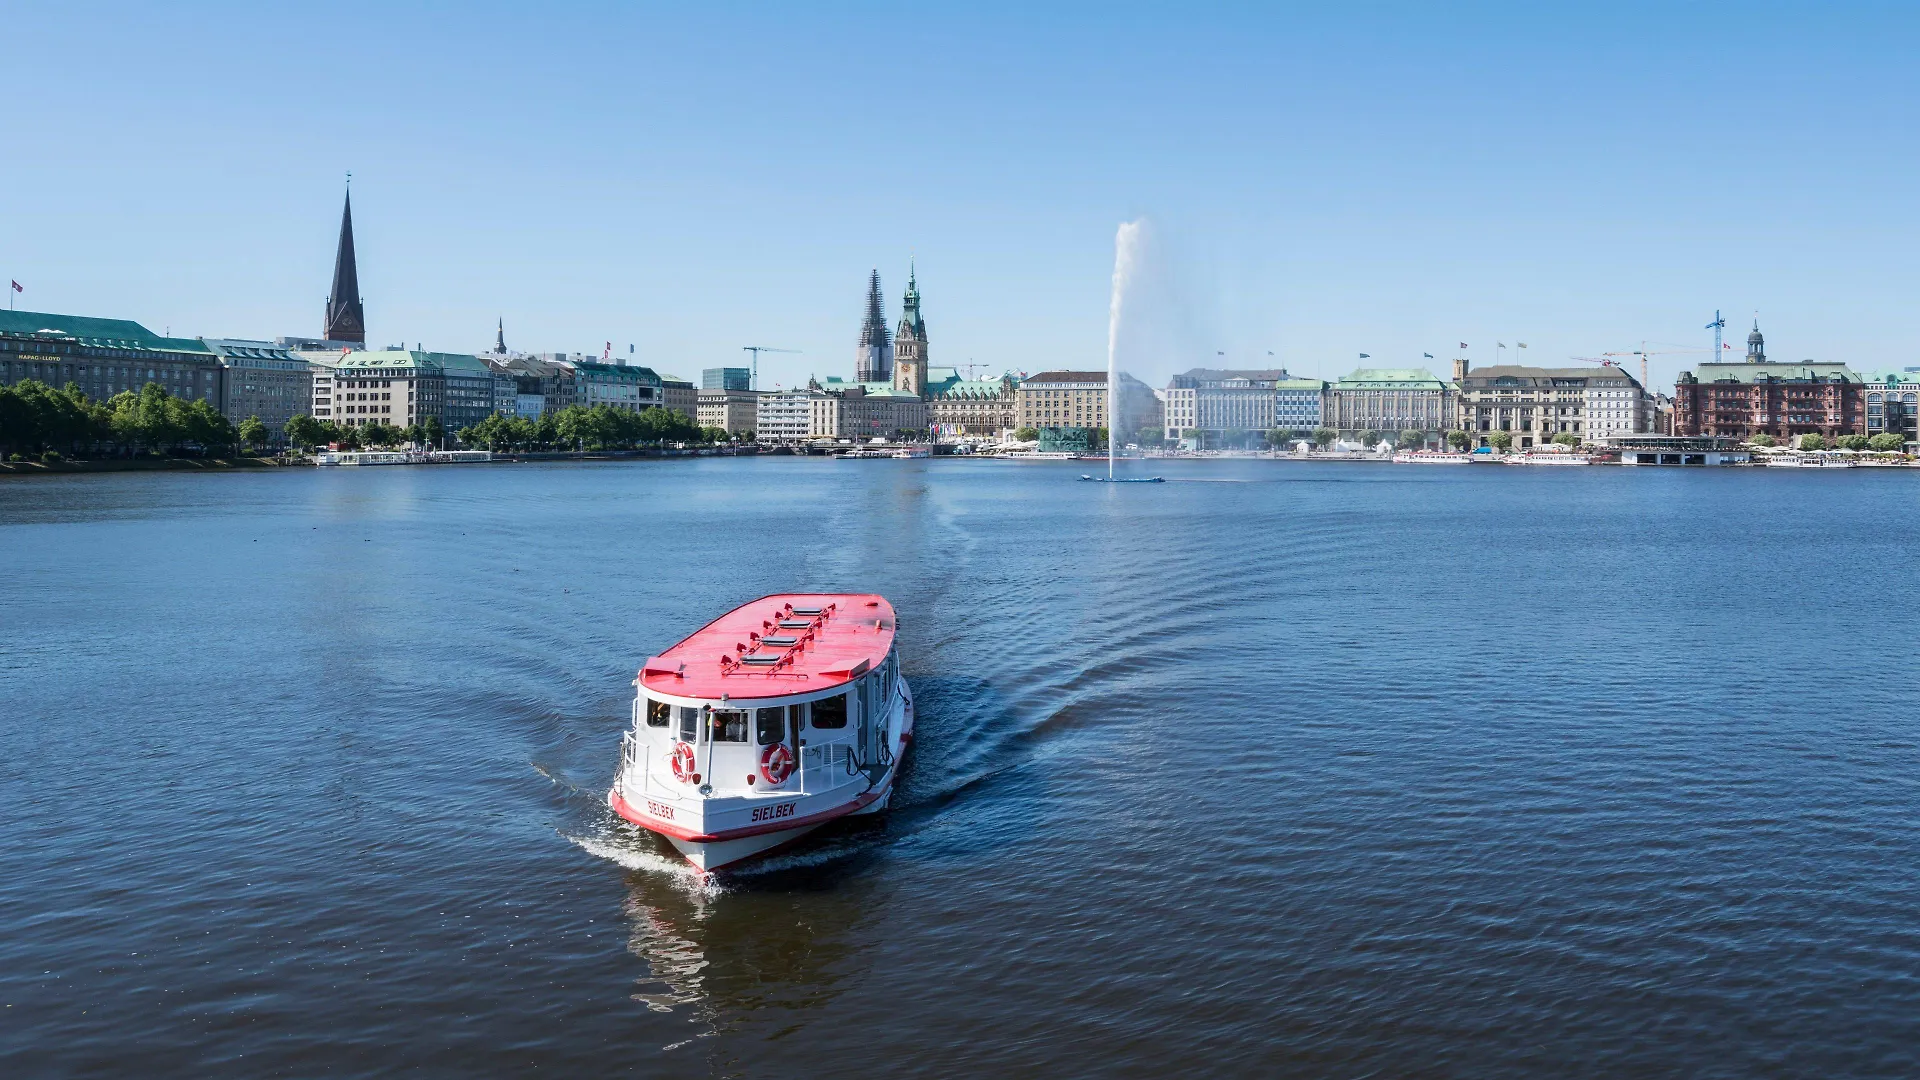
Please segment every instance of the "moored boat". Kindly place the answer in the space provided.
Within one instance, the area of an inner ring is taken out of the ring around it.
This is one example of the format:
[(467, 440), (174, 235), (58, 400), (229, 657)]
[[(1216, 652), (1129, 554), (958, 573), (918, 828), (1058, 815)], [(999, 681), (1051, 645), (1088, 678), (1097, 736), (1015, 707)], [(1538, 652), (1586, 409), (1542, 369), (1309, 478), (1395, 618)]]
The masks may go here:
[(1771, 454), (1765, 460), (1766, 467), (1781, 468), (1855, 468), (1855, 462), (1849, 457), (1825, 454), (1818, 452)]
[(644, 664), (635, 683), (638, 690), (609, 804), (623, 819), (663, 836), (700, 870), (717, 869), (798, 839), (832, 819), (884, 810), (912, 735), (914, 707), (895, 649), (897, 617), (885, 598), (870, 594), (781, 594), (756, 600), (722, 616)]
[(1473, 460), (1471, 454), (1454, 452), (1419, 450), (1421, 451), (1400, 451), (1393, 454), (1392, 461), (1397, 464), (1471, 464)]
[(1591, 465), (1594, 461), (1591, 455), (1579, 453), (1546, 453), (1524, 453), (1502, 457), (1502, 463), (1512, 465), (1581, 466)]

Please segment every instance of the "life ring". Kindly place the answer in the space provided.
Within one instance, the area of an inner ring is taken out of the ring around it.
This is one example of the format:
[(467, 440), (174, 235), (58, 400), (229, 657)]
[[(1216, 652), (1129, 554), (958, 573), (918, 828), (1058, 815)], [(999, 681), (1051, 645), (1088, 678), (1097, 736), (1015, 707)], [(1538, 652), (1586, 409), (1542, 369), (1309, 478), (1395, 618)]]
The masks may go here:
[(792, 752), (783, 744), (777, 743), (767, 747), (762, 753), (760, 767), (761, 776), (770, 784), (777, 785), (782, 783), (793, 774), (795, 766)]
[(675, 779), (684, 782), (691, 782), (697, 778), (694, 748), (686, 742), (677, 742), (670, 754), (670, 766)]

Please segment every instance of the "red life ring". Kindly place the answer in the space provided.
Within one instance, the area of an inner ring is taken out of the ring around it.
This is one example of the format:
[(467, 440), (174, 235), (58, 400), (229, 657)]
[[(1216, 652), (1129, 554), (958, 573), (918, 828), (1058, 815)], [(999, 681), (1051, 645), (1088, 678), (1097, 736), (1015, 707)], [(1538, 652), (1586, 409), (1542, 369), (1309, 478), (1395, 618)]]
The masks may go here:
[(677, 742), (670, 754), (670, 767), (675, 778), (683, 782), (690, 782), (697, 776), (694, 748), (686, 742)]
[(781, 784), (793, 774), (795, 766), (793, 755), (789, 749), (783, 744), (776, 743), (767, 747), (763, 752), (760, 765), (760, 773), (767, 782), (774, 785)]

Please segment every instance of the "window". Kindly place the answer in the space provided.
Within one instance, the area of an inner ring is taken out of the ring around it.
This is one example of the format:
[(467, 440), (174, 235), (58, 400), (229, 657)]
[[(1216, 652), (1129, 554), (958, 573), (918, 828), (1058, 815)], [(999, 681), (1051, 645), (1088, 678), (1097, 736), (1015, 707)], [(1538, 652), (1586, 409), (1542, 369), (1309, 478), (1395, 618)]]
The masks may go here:
[(811, 727), (824, 730), (843, 729), (847, 726), (848, 713), (847, 700), (845, 693), (813, 702), (811, 706)]
[(710, 737), (712, 742), (746, 743), (747, 739), (747, 713), (743, 710), (720, 709), (710, 712)]
[(663, 702), (647, 699), (645, 708), (646, 726), (650, 727), (663, 728), (668, 726), (671, 710), (671, 706)]
[(756, 745), (765, 746), (784, 741), (786, 725), (786, 707), (763, 707), (755, 710), (755, 719)]
[(699, 710), (692, 707), (680, 707), (678, 711), (679, 715), (679, 727), (678, 736), (681, 741), (694, 742), (698, 736)]

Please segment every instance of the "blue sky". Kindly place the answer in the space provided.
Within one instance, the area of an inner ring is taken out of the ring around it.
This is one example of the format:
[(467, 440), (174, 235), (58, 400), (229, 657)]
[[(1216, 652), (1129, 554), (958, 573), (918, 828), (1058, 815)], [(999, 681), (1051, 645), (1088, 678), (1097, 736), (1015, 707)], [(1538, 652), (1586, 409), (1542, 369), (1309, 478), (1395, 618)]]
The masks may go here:
[[(867, 271), (879, 267), (894, 320), (909, 256), (917, 256), (935, 362), (1021, 370), (1104, 366), (1115, 226), (1144, 215), (1155, 237), (1137, 325), (1122, 331), (1126, 365), (1154, 378), (1193, 364), (1268, 365), (1329, 377), (1357, 364), (1445, 363), (1463, 341), (1476, 365), (1496, 361), (1494, 342), (1526, 341), (1536, 364), (1656, 342), (1705, 349), (1712, 311), (1726, 311), (1737, 344), (1757, 309), (1774, 359), (1846, 360), (1864, 368), (1920, 364), (1906, 340), (1916, 280), (1916, 15), (1909, 5), (1370, 5), (832, 5), (146, 5), (0, 4), (10, 71), (1, 122), (13, 153), (0, 181), (0, 272), (27, 285), (22, 308), (131, 318), (179, 334), (250, 336), (318, 332), (345, 172), (353, 171), (361, 279), (372, 340), (483, 349), (500, 315), (515, 348), (597, 350), (608, 339), (659, 369), (692, 377), (758, 343), (804, 350), (763, 364), (763, 382), (850, 372)], [(1656, 384), (1698, 356), (1657, 357)]]

